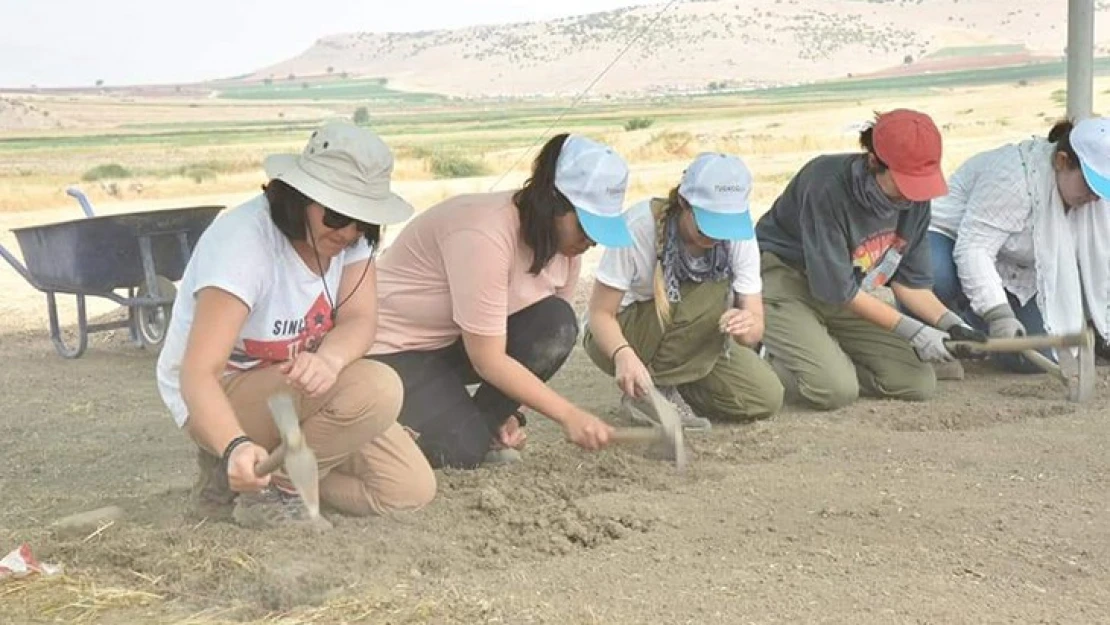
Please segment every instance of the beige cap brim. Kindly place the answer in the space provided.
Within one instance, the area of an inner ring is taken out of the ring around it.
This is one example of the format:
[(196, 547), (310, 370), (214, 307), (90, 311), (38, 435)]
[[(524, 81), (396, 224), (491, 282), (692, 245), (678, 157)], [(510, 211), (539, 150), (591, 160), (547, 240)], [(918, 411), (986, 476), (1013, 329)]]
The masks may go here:
[(277, 154), (266, 157), (263, 164), (266, 175), (272, 179), (280, 179), (321, 205), (351, 218), (371, 224), (390, 225), (403, 222), (411, 218), (415, 211), (414, 207), (398, 195), (391, 192), (381, 197), (354, 194), (337, 189), (320, 181), (304, 170), (298, 164), (299, 155), (290, 154)]

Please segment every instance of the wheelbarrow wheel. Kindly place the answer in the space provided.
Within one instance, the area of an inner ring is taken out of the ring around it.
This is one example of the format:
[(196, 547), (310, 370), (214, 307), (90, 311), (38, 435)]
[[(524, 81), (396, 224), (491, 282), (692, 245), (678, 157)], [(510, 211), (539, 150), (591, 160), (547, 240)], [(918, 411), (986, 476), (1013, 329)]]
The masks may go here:
[[(168, 331), (173, 303), (167, 304), (138, 306), (135, 311), (136, 333), (142, 346), (147, 347), (156, 347), (162, 344)], [(165, 297), (176, 298), (176, 289), (174, 285), (169, 279), (162, 276), (156, 276), (158, 284), (159, 295)], [(140, 298), (153, 296), (144, 284), (139, 289), (136, 295)]]

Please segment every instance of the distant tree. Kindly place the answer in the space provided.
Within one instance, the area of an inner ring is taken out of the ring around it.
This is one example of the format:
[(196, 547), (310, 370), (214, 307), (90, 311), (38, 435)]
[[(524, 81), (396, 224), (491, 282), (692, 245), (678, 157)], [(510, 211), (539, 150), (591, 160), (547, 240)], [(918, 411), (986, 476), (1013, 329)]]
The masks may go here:
[(353, 122), (358, 125), (364, 125), (369, 124), (370, 118), (368, 110), (366, 106), (359, 106), (354, 112), (352, 119)]
[(328, 74), (332, 74), (334, 71), (334, 67), (332, 66), (328, 66), (326, 69), (326, 70)]
[(96, 79), (95, 85), (98, 87), (103, 86), (104, 82), (104, 80), (102, 79), (98, 79), (97, 81)]

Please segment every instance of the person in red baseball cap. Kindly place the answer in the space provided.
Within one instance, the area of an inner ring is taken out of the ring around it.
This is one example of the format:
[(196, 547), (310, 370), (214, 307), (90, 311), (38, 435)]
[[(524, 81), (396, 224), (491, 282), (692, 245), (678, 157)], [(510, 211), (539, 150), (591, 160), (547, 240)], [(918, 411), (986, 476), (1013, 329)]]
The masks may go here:
[(942, 140), (940, 133), (929, 116), (913, 110), (899, 109), (877, 117), (872, 129), (872, 139), (873, 153), (887, 168), (897, 194), (906, 199), (917, 202), (925, 202), (947, 194), (948, 189), (941, 166)]
[[(845, 406), (863, 395), (890, 399), (925, 400), (936, 392), (936, 371), (929, 364), (948, 363), (971, 354), (952, 352), (946, 345), (947, 339), (987, 340), (983, 333), (973, 329), (936, 298), (926, 234), (931, 217), (931, 200), (948, 192), (941, 164), (943, 140), (931, 117), (919, 111), (900, 109), (881, 114), (859, 136), (862, 152), (820, 155), (803, 166), (757, 225), (766, 308), (764, 355), (783, 381), (787, 399), (823, 411)], [(888, 286), (900, 307), (887, 303), (879, 294)]]

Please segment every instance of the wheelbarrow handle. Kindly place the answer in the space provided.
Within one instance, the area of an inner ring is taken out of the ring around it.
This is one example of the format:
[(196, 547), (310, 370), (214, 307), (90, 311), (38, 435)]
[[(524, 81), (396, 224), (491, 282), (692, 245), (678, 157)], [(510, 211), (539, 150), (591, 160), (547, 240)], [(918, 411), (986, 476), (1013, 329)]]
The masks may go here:
[(10, 252), (0, 243), (0, 257), (3, 257), (26, 281), (37, 288), (37, 284), (35, 283), (26, 267)]
[(71, 186), (66, 189), (65, 193), (76, 199), (80, 205), (87, 218), (91, 218), (95, 216), (93, 209), (90, 202), (85, 194), (81, 190), (73, 186)]

